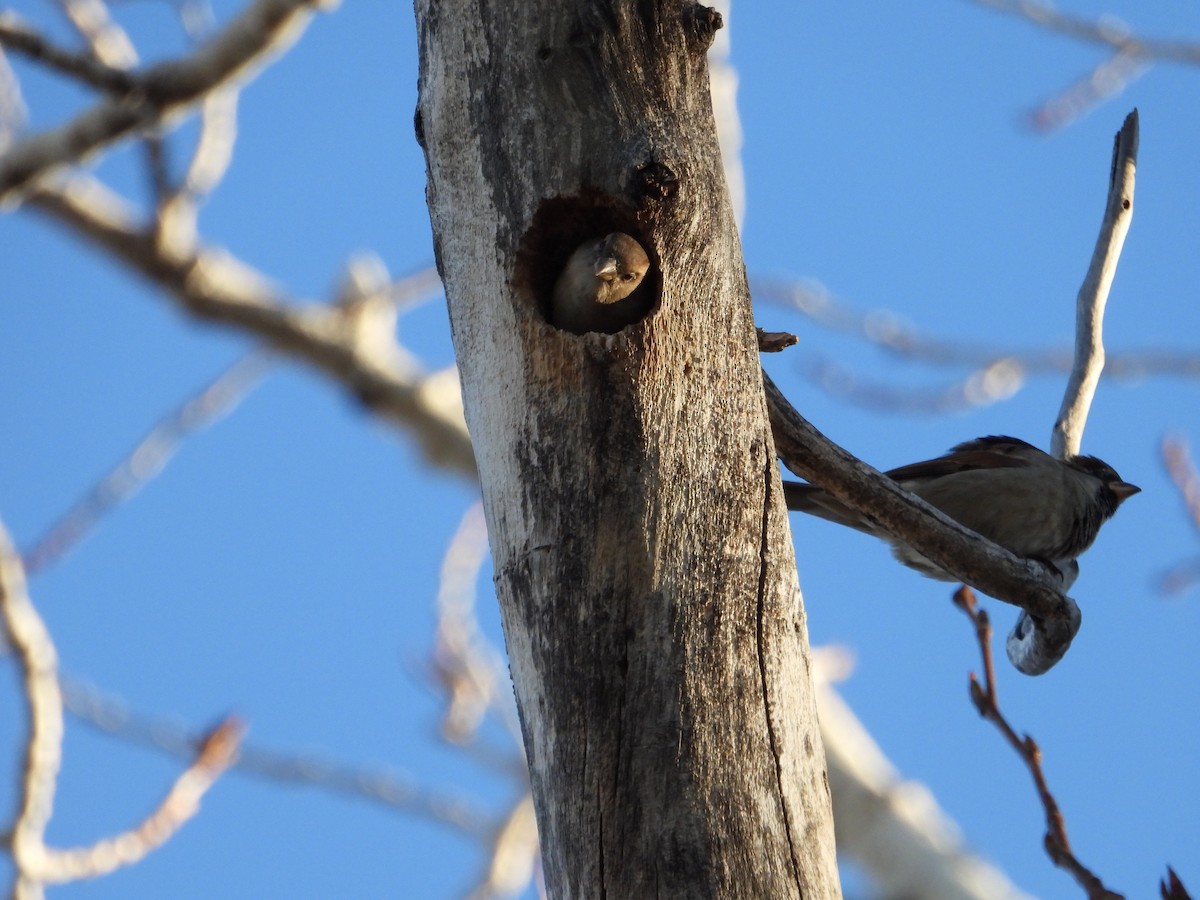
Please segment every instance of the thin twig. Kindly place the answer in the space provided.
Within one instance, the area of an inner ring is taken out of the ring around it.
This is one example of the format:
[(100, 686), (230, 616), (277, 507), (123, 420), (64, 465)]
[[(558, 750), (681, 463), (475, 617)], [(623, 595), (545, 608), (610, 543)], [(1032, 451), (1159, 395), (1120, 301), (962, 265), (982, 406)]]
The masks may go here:
[(994, 663), (991, 648), (991, 627), (986, 611), (978, 609), (974, 592), (964, 585), (954, 594), (954, 604), (963, 610), (973, 623), (980, 650), (984, 672), (984, 682), (981, 686), (974, 672), (970, 674), (970, 696), (980, 715), (994, 724), (1027, 767), (1033, 780), (1045, 814), (1047, 831), (1044, 840), (1045, 850), (1054, 864), (1070, 873), (1086, 891), (1090, 900), (1123, 900), (1123, 896), (1107, 889), (1098, 877), (1074, 856), (1066, 833), (1065, 820), (1055, 798), (1049, 788), (1043, 771), (1041, 750), (1031, 736), (1019, 736), (1001, 712), (998, 703)]
[[(942, 367), (966, 367), (979, 371), (1007, 363), (1020, 368), (1030, 375), (1051, 375), (1069, 371), (1072, 365), (1072, 351), (1064, 346), (1022, 349), (984, 344), (969, 338), (943, 338), (926, 333), (893, 310), (885, 308), (860, 309), (834, 294), (827, 286), (812, 278), (789, 279), (752, 277), (752, 290), (756, 301), (764, 301), (793, 310), (819, 326), (866, 342), (900, 359)], [(1109, 352), (1102, 378), (1137, 379), (1160, 375), (1193, 378), (1200, 377), (1200, 351), (1152, 349)]]
[(1200, 533), (1200, 474), (1192, 460), (1188, 444), (1181, 436), (1165, 436), (1161, 443), (1161, 453), (1164, 465), (1182, 500), (1195, 529)]
[(898, 386), (895, 379), (867, 379), (832, 358), (810, 353), (798, 363), (800, 374), (830, 395), (869, 409), (894, 415), (943, 414), (994, 404), (1011, 397), (1025, 386), (1029, 372), (1018, 357), (1001, 357), (948, 384), (925, 388)]
[[(834, 294), (827, 286), (812, 278), (790, 279), (751, 277), (755, 301), (788, 307), (822, 328), (860, 340), (900, 359), (942, 368), (966, 369), (953, 381), (931, 387), (899, 385), (895, 377), (876, 378), (813, 350), (814, 343), (806, 341), (803, 350), (794, 356), (800, 375), (832, 396), (869, 408), (894, 414), (943, 413), (989, 405), (1011, 397), (1035, 377), (1069, 373), (1073, 361), (1070, 347), (1047, 347), (1023, 349), (982, 344), (971, 338), (943, 338), (924, 332), (896, 312), (886, 308), (860, 309)], [(1102, 380), (1140, 380), (1157, 375), (1200, 379), (1200, 351), (1152, 349), (1107, 352)]]
[(1123, 245), (1132, 220), (1136, 169), (1139, 138), (1138, 114), (1136, 108), (1126, 118), (1115, 138), (1105, 212), (1089, 268), (1077, 297), (1075, 359), (1052, 435), (1052, 453), (1059, 459), (1079, 455), (1089, 409), (1105, 362), (1102, 332), (1104, 311)]
[(170, 156), (165, 135), (161, 129), (148, 129), (142, 141), (150, 192), (157, 205), (161, 205), (165, 199), (173, 190), (172, 180), (170, 174)]
[[(1070, 370), (1070, 352), (1042, 351), (996, 353), (959, 378), (933, 387), (899, 386), (894, 376), (889, 378), (870, 377), (831, 358), (809, 351), (796, 364), (800, 375), (829, 395), (868, 409), (895, 415), (943, 414), (987, 406), (1009, 399), (1025, 387), (1033, 376), (1064, 373)], [(1109, 381), (1138, 380), (1156, 376), (1200, 377), (1200, 353), (1148, 350), (1106, 354), (1106, 364), (1100, 379)]]
[[(389, 808), (423, 816), (475, 837), (490, 834), (489, 818), (463, 798), (427, 790), (414, 783), (412, 779), (396, 771), (356, 766), (311, 754), (298, 754), (247, 744), (242, 746), (232, 767), (235, 771), (258, 778), (326, 790), (379, 804)], [(122, 701), (90, 685), (64, 677), (61, 686), (67, 710), (80, 721), (123, 740), (152, 748), (178, 758), (192, 759), (203, 740), (202, 731), (159, 718), (136, 714)]]
[(36, 573), (61, 560), (106, 515), (136, 492), (159, 473), (189, 435), (212, 424), (231, 411), (258, 383), (271, 364), (269, 356), (261, 352), (253, 352), (237, 361), (203, 389), (157, 423), (127, 455), (23, 553), (27, 572)]
[(814, 677), (817, 705), (833, 803), (838, 851), (870, 874), (876, 889), (871, 896), (894, 898), (941, 898), (945, 900), (1034, 900), (1014, 885), (1003, 873), (977, 856), (965, 845), (961, 829), (940, 806), (927, 785), (903, 777), (829, 682), (843, 679), (854, 664), (843, 647), (814, 647)]
[(74, 164), (99, 149), (162, 120), (166, 116), (205, 97), (212, 90), (244, 75), (249, 67), (262, 64), (288, 46), (297, 37), (316, 9), (326, 4), (326, 0), (256, 0), (209, 41), (188, 56), (153, 66), (138, 74), (136, 88), (128, 97), (105, 99), (64, 126), (23, 138), (0, 159), (0, 203), (16, 200), (43, 175), (65, 165)]
[[(1182, 500), (1195, 530), (1200, 534), (1200, 476), (1191, 458), (1187, 443), (1180, 437), (1167, 436), (1162, 439), (1161, 454), (1164, 465)], [(1174, 565), (1158, 577), (1158, 588), (1163, 593), (1181, 593), (1200, 580), (1200, 559), (1192, 559)]]
[(228, 85), (213, 90), (200, 102), (199, 131), (190, 161), (183, 175), (173, 182), (168, 178), (154, 179), (156, 203), (154, 219), (154, 237), (157, 250), (164, 257), (178, 259), (193, 257), (197, 248), (197, 221), (200, 204), (222, 179), (231, 162), (237, 131), (237, 105), (239, 90)]
[(1030, 128), (1040, 132), (1049, 132), (1063, 128), (1122, 91), (1149, 68), (1145, 57), (1119, 51), (1097, 65), (1083, 76), (1039, 104), (1027, 114), (1026, 121)]
[(0, 12), (0, 43), (3, 47), (96, 89), (116, 94), (128, 94), (136, 86), (136, 78), (127, 70), (107, 64), (99, 59), (92, 53), (78, 53), (64, 50), (56, 46), (11, 11)]
[(192, 762), (177, 778), (160, 804), (137, 826), (116, 836), (100, 840), (86, 847), (64, 849), (44, 848), (37, 871), (39, 879), (45, 883), (65, 883), (106, 875), (120, 868), (137, 863), (164, 844), (190, 819), (198, 812), (201, 799), (236, 759), (245, 727), (237, 718), (228, 717), (199, 739), (192, 755)]
[(1050, 3), (1039, 0), (971, 0), (977, 4), (1020, 17), (1044, 29), (1079, 40), (1105, 45), (1120, 53), (1152, 60), (1200, 65), (1200, 43), (1193, 41), (1150, 38), (1138, 36), (1126, 25), (1110, 16), (1097, 21), (1057, 11)]
[(239, 91), (232, 85), (209, 92), (202, 102), (200, 113), (200, 131), (191, 160), (182, 181), (182, 187), (194, 198), (203, 196), (213, 191), (223, 178), (231, 163), (237, 135), (237, 116)]

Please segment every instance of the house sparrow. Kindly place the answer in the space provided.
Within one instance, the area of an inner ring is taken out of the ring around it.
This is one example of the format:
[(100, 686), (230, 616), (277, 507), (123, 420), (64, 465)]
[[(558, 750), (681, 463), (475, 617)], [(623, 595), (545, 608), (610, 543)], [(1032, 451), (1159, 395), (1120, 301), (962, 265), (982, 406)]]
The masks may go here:
[(648, 309), (645, 298), (638, 297), (627, 300), (642, 281), (650, 265), (645, 249), (627, 233), (613, 232), (597, 240), (585, 242), (573, 252), (555, 283), (551, 316), (551, 324), (575, 334), (597, 331), (612, 334), (642, 317)]
[[(952, 518), (1017, 555), (1042, 561), (1058, 570), (1067, 589), (1078, 574), (1076, 558), (1092, 544), (1104, 522), (1112, 516), (1123, 501), (1141, 489), (1122, 480), (1113, 468), (1093, 456), (1076, 456), (1062, 461), (1017, 438), (990, 435), (960, 444), (944, 456), (894, 469), (884, 474)], [(957, 580), (819, 487), (795, 482), (783, 482), (788, 509), (806, 512), (888, 540), (898, 561), (932, 578), (950, 581)]]

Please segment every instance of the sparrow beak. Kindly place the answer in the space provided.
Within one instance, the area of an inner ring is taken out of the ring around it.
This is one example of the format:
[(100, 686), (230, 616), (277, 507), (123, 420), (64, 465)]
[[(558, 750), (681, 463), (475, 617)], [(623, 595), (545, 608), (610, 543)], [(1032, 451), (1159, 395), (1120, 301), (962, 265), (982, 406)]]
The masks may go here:
[(1122, 481), (1109, 482), (1108, 488), (1116, 495), (1119, 503), (1132, 496), (1140, 492), (1141, 488), (1132, 484)]
[(606, 281), (610, 281), (614, 280), (618, 272), (618, 265), (616, 259), (609, 257), (598, 259), (594, 272), (595, 276), (600, 279)]

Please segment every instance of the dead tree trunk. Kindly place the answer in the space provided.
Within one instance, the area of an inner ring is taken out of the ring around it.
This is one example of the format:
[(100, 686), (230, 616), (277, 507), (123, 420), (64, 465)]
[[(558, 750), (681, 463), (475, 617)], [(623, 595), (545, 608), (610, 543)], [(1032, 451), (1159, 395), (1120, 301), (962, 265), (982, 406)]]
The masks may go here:
[[(552, 897), (649, 897), (826, 898), (839, 896), (825, 764), (815, 716), (805, 622), (764, 398), (746, 278), (714, 133), (704, 55), (720, 19), (703, 7), (678, 0), (525, 0), (416, 0), (421, 68), (417, 131), (427, 154), (429, 207), (483, 490), (495, 571), (534, 793), (548, 888)], [(575, 246), (613, 231), (626, 231), (647, 247), (653, 266), (642, 288), (654, 304), (646, 317), (615, 335), (565, 333), (547, 323), (547, 308), (555, 279)]]

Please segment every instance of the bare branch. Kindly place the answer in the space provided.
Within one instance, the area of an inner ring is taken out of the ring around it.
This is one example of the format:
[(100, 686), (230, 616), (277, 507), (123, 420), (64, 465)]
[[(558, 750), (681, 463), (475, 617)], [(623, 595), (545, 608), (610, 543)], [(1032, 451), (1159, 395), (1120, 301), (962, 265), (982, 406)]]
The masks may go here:
[(823, 647), (814, 651), (814, 671), (822, 735), (834, 808), (839, 852), (853, 859), (871, 874), (879, 888), (875, 895), (890, 898), (919, 897), (925, 900), (1033, 900), (1010, 882), (1004, 874), (965, 847), (960, 830), (938, 804), (925, 783), (904, 779), (834, 688), (827, 670), (846, 663), (841, 648)]
[[(316, 756), (284, 752), (247, 744), (241, 747), (232, 766), (238, 772), (267, 780), (327, 790), (425, 817), (476, 837), (483, 837), (490, 833), (489, 818), (463, 798), (453, 797), (424, 789), (399, 772), (355, 766)], [(122, 701), (81, 682), (63, 678), (62, 689), (67, 710), (81, 721), (124, 740), (149, 747), (181, 759), (193, 759), (204, 740), (203, 732), (161, 719), (136, 714)]]
[[(236, 114), (239, 91), (231, 85), (211, 91), (201, 102), (199, 119), (200, 131), (190, 162), (184, 174), (174, 184), (163, 164), (161, 172), (153, 165), (157, 160), (151, 158), (154, 194), (157, 199), (154, 236), (160, 253), (175, 259), (195, 253), (197, 242), (197, 220), (200, 202), (219, 182), (226, 172), (231, 161), (237, 128)], [(153, 135), (146, 140), (149, 147), (163, 143), (163, 138)]]
[[(492, 822), (463, 803), (423, 789), (397, 774), (363, 770), (330, 761), (247, 748), (241, 752), (236, 768), (273, 780), (299, 783), (354, 795), (457, 827), (490, 844), (489, 860), (472, 895), (479, 898), (511, 895), (530, 883), (538, 860), (538, 845), (526, 769), (519, 754), (520, 740), (514, 716), (505, 716), (518, 751), (513, 762), (501, 771), (520, 788), (519, 798), (501, 820)], [(490, 708), (511, 712), (510, 693), (494, 690), (506, 677), (497, 651), (481, 636), (474, 610), (475, 583), (488, 547), (480, 504), (472, 505), (448, 549), (443, 565), (438, 601), (439, 619), (434, 665), (448, 705), (443, 737), (469, 752), (482, 716)], [(188, 729), (133, 715), (124, 704), (87, 687), (67, 682), (62, 685), (69, 710), (100, 729), (186, 757), (195, 751), (196, 739)]]
[(40, 897), (43, 878), (37, 876), (44, 856), (44, 834), (52, 813), (57, 777), (61, 763), (63, 731), (62, 699), (57, 678), (57, 655), (50, 633), (28, 596), (24, 570), (6, 529), (0, 522), (0, 610), (8, 642), (13, 648), (23, 676), (29, 736), (25, 748), (19, 807), (11, 833), (11, 849), (17, 872), (16, 897), (21, 898)]
[(113, 837), (101, 840), (88, 847), (65, 849), (44, 848), (36, 870), (37, 878), (44, 883), (62, 883), (103, 876), (123, 867), (137, 863), (164, 844), (191, 818), (198, 812), (201, 799), (236, 758), (245, 727), (238, 719), (229, 716), (200, 739), (191, 764), (177, 779), (160, 805), (135, 828)]
[(1168, 436), (1163, 438), (1161, 445), (1161, 452), (1164, 464), (1184, 503), (1187, 512), (1193, 523), (1194, 528), (1200, 533), (1200, 476), (1191, 458), (1188, 445), (1183, 438), (1176, 436)]
[(540, 849), (532, 795), (526, 791), (514, 804), (504, 822), (492, 835), (489, 863), (485, 876), (468, 896), (469, 900), (483, 900), (487, 898), (516, 896), (530, 885), (540, 861)]
[(186, 58), (157, 64), (136, 75), (136, 89), (122, 97), (104, 100), (63, 127), (28, 137), (14, 145), (0, 160), (0, 203), (14, 201), (42, 176), (66, 164), (77, 163), (100, 148), (162, 120), (166, 116), (197, 101), (212, 90), (245, 75), (249, 67), (265, 64), (272, 55), (282, 52), (301, 33), (315, 9), (326, 5), (327, 0), (257, 0), (210, 40)]
[(968, 615), (975, 627), (985, 674), (984, 685), (980, 685), (974, 673), (970, 674), (970, 696), (981, 716), (994, 724), (1025, 764), (1032, 777), (1045, 813), (1047, 829), (1044, 842), (1047, 853), (1055, 865), (1069, 872), (1086, 891), (1090, 900), (1123, 900), (1122, 896), (1107, 889), (1098, 877), (1074, 856), (1066, 832), (1065, 821), (1057, 802), (1050, 791), (1043, 771), (1041, 751), (1035, 741), (1027, 735), (1023, 738), (1018, 735), (999, 709), (993, 660), (990, 647), (991, 629), (987, 613), (977, 608), (975, 596), (969, 587), (963, 586), (954, 595), (954, 603)]
[(859, 310), (835, 295), (826, 285), (814, 278), (788, 279), (753, 277), (750, 282), (755, 301), (763, 300), (795, 310), (811, 321), (825, 328), (861, 339), (903, 358), (945, 365), (981, 365), (1012, 353), (960, 340), (945, 340), (923, 334), (895, 311), (885, 308)]
[(27, 572), (36, 573), (61, 560), (102, 518), (135, 493), (162, 470), (187, 436), (210, 425), (231, 411), (255, 387), (270, 365), (269, 357), (261, 353), (251, 353), (236, 362), (202, 390), (156, 424), (125, 458), (98, 482), (86, 496), (76, 503), (23, 553)]
[(760, 352), (779, 352), (796, 344), (799, 338), (795, 335), (787, 332), (769, 332), (761, 328), (756, 328), (758, 343)]
[(1087, 19), (1058, 11), (1052, 4), (1038, 0), (972, 0), (977, 4), (1022, 18), (1046, 30), (1079, 40), (1104, 45), (1122, 54), (1159, 61), (1184, 63), (1195, 65), (1200, 64), (1200, 42), (1147, 38), (1136, 36), (1126, 24), (1110, 16), (1097, 20)]
[(0, 12), (0, 45), (96, 89), (117, 94), (125, 94), (135, 89), (136, 77), (126, 70), (104, 62), (92, 53), (77, 53), (64, 50), (56, 46), (11, 11)]
[(237, 133), (237, 112), (239, 93), (238, 89), (228, 86), (206, 94), (202, 104), (200, 118), (200, 133), (189, 165), (183, 180), (183, 188), (194, 197), (202, 196), (212, 191), (220, 182), (231, 164)]
[[(988, 406), (1008, 399), (1023, 389), (1033, 376), (1070, 371), (1069, 354), (1050, 351), (999, 355), (956, 379), (930, 387), (897, 385), (895, 378), (869, 377), (828, 357), (808, 350), (796, 364), (799, 374), (829, 395), (868, 409), (895, 415), (929, 414), (940, 415)], [(1200, 354), (1163, 351), (1132, 352), (1106, 355), (1107, 362), (1100, 378), (1108, 381), (1133, 380), (1156, 376), (1200, 377)]]
[(866, 379), (831, 358), (811, 353), (799, 363), (800, 374), (832, 396), (845, 399), (857, 405), (881, 412), (901, 415), (924, 414), (943, 414), (990, 405), (1012, 397), (1026, 384), (1029, 371), (1018, 357), (1002, 357), (947, 384), (926, 388), (897, 386), (894, 380)]
[[(1018, 389), (1028, 377), (1068, 373), (1073, 363), (1071, 351), (1064, 347), (1022, 349), (984, 345), (973, 339), (937, 337), (924, 332), (893, 310), (885, 308), (859, 309), (834, 294), (827, 286), (812, 278), (785, 280), (753, 277), (752, 284), (755, 301), (765, 301), (792, 309), (824, 328), (862, 340), (898, 358), (943, 367), (967, 367), (971, 370), (953, 387), (941, 389), (948, 394), (969, 383), (996, 377)], [(800, 373), (833, 394), (872, 406), (872, 398), (885, 396), (922, 409), (936, 406), (926, 400), (939, 394), (937, 390), (924, 393), (895, 387), (893, 381), (873, 381), (841, 365), (818, 356), (803, 365)], [(1102, 379), (1140, 379), (1153, 376), (1200, 378), (1200, 351), (1153, 349), (1107, 352)]]
[[(218, 249), (200, 246), (190, 255), (177, 259), (160, 246), (152, 233), (136, 224), (127, 204), (93, 178), (78, 173), (34, 189), (28, 198), (32, 207), (57, 219), (101, 247), (164, 290), (183, 310), (205, 321), (236, 327), (268, 343), (273, 348), (320, 370), (342, 384), (375, 413), (408, 426), (431, 463), (463, 474), (474, 475), (474, 460), (463, 416), (456, 372), (426, 374), (393, 340), (383, 354), (376, 340), (355, 340), (361, 333), (341, 308), (310, 304), (301, 306), (288, 301), (271, 287), (266, 277)], [(420, 273), (416, 281), (424, 286), (431, 280)]]
[(0, 522), (0, 610), (8, 642), (13, 647), (24, 677), (24, 695), (28, 704), (29, 735), (25, 755), (19, 807), (10, 839), (17, 875), (16, 896), (28, 900), (42, 896), (42, 885), (101, 875), (137, 861), (161, 845), (198, 809), (199, 800), (235, 756), (242, 728), (235, 720), (228, 719), (199, 743), (192, 765), (182, 773), (160, 806), (135, 829), (85, 848), (63, 850), (47, 847), (43, 838), (51, 816), (62, 750), (63, 724), (63, 698), (58, 680), (56, 651), (49, 633), (28, 596), (23, 568), (5, 529)]
[(1109, 188), (1104, 217), (1088, 271), (1077, 297), (1075, 359), (1052, 435), (1052, 453), (1059, 459), (1079, 454), (1088, 413), (1104, 363), (1104, 350), (1102, 336), (1103, 314), (1124, 242), (1132, 217), (1139, 132), (1138, 114), (1135, 109), (1126, 118), (1115, 138)]
[[(1200, 534), (1200, 476), (1191, 458), (1187, 443), (1182, 438), (1167, 436), (1161, 442), (1161, 454), (1163, 463), (1183, 502), (1195, 530)], [(1158, 589), (1164, 593), (1181, 593), (1200, 580), (1200, 559), (1191, 559), (1175, 565), (1158, 577)]]
[(447, 741), (468, 749), (477, 739), (480, 726), (489, 711), (500, 715), (514, 744), (513, 764), (504, 772), (519, 788), (518, 797), (501, 823), (489, 835), (490, 850), (487, 866), (468, 896), (472, 900), (517, 895), (531, 883), (540, 860), (540, 848), (527, 767), (510, 682), (501, 654), (483, 635), (476, 615), (475, 588), (482, 565), (488, 554), (487, 530), (481, 502), (474, 503), (465, 513), (443, 559), (437, 600), (438, 620), (431, 667), (446, 707), (441, 734)]
[[(513, 713), (507, 675), (501, 656), (482, 635), (475, 613), (475, 585), (488, 552), (487, 535), (481, 503), (475, 503), (465, 514), (443, 560), (437, 603), (438, 619), (431, 664), (432, 671), (444, 697), (446, 710), (442, 726), (442, 735), (452, 743), (463, 744), (474, 736), (490, 708), (500, 710), (517, 747), (521, 747), (520, 734)], [(497, 703), (501, 696), (508, 701), (502, 706)]]
[(1026, 674), (1044, 674), (1064, 655), (1082, 622), (1078, 606), (1059, 589), (1058, 583), (1041, 564), (1020, 558), (960, 525), (826, 438), (791, 406), (764, 372), (764, 384), (777, 454), (790, 470), (821, 486), (856, 511), (864, 513), (879, 525), (948, 572), (987, 593), (1024, 610), (1008, 640), (1008, 654), (1015, 667)]
[(1046, 132), (1064, 127), (1119, 93), (1148, 69), (1148, 64), (1144, 58), (1121, 52), (1117, 52), (1096, 66), (1084, 76), (1040, 104), (1028, 114), (1028, 123), (1034, 130)]
[(96, 60), (112, 67), (120, 69), (130, 69), (138, 64), (137, 54), (127, 34), (111, 17), (107, 4), (104, 0), (58, 0), (58, 4), (68, 19), (87, 44)]

